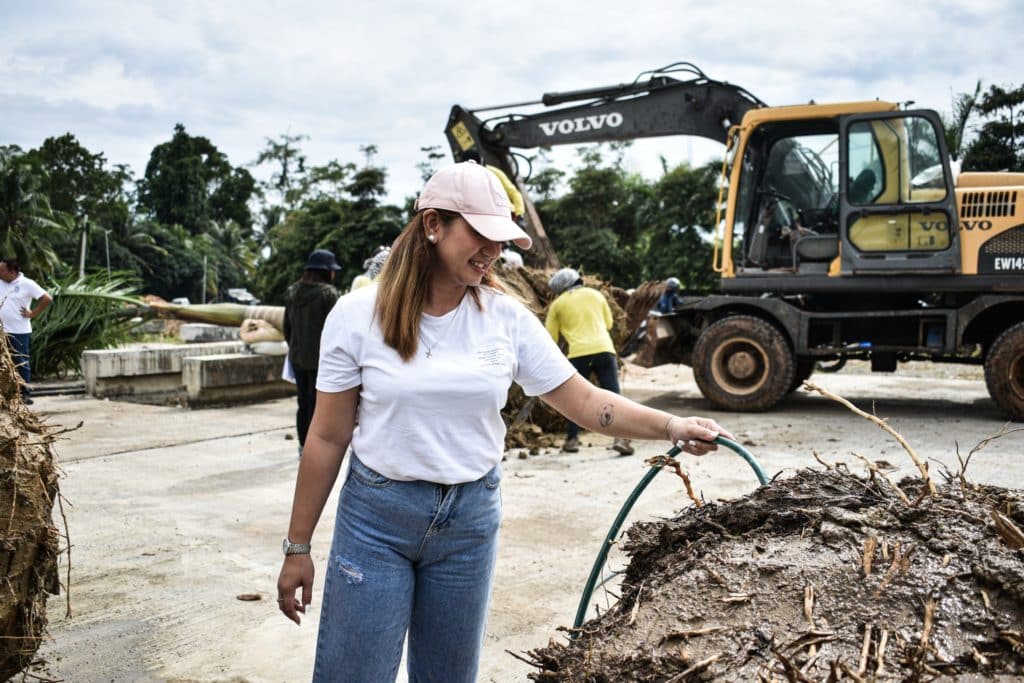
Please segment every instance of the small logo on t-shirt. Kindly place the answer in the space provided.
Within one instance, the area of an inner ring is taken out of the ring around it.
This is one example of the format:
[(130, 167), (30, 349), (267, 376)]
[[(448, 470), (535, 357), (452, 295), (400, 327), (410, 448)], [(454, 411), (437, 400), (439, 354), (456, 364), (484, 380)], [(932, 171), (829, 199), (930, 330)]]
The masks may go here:
[(504, 348), (498, 345), (487, 345), (482, 347), (478, 348), (477, 353), (478, 364), (482, 367), (486, 367), (505, 366), (506, 353)]

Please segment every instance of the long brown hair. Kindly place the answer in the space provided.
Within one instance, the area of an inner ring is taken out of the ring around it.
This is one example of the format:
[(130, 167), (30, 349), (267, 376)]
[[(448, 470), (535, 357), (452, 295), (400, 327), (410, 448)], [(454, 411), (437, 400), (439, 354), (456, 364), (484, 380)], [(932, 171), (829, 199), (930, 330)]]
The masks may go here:
[[(385, 343), (396, 350), (404, 361), (410, 360), (417, 351), (419, 342), (419, 325), (424, 308), (431, 275), (437, 261), (436, 248), (427, 240), (423, 222), (423, 211), (419, 211), (413, 218), (392, 245), (391, 251), (378, 278), (378, 288), (375, 311), (378, 318)], [(490, 268), (481, 280), (481, 285), (503, 292), (505, 288)], [(440, 217), (442, 224), (447, 228), (460, 214), (453, 211), (434, 209)], [(478, 287), (469, 287), (469, 293), (478, 308), (482, 309)]]

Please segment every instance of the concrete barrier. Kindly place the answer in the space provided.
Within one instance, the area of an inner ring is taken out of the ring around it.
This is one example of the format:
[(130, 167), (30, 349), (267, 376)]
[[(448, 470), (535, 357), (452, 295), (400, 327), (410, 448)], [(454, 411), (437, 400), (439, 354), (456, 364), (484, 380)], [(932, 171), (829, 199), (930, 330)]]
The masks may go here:
[(281, 379), (285, 356), (275, 356), (237, 353), (232, 354), (192, 357), (184, 357), (182, 365), (182, 380), (184, 384), (188, 405), (192, 407), (221, 404), (258, 401), (286, 397), (295, 395), (295, 385)]
[(185, 389), (182, 377), (182, 362), (185, 357), (228, 354), (241, 352), (246, 346), (241, 342), (219, 342), (206, 344), (155, 344), (132, 348), (93, 350), (83, 352), (81, 362), (87, 394), (99, 398), (123, 398), (158, 403), (180, 400), (184, 397)]

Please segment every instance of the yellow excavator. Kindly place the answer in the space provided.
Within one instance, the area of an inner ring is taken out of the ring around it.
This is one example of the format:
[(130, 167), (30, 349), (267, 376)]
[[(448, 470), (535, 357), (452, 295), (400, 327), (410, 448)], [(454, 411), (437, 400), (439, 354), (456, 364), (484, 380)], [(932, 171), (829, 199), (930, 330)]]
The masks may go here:
[[(689, 364), (702, 394), (719, 408), (738, 411), (769, 410), (825, 363), (837, 369), (848, 359), (870, 360), (872, 371), (893, 372), (901, 361), (920, 360), (983, 365), (988, 391), (1000, 408), (1014, 419), (1024, 419), (1024, 173), (962, 173), (950, 162), (940, 117), (932, 110), (907, 110), (895, 103), (876, 101), (770, 107), (738, 86), (711, 79), (687, 62), (643, 74), (631, 83), (544, 95), (540, 101), (502, 106), (578, 104), (526, 114), (507, 113), (480, 119), (481, 110), (453, 106), (445, 132), (456, 161), (472, 155), (500, 168), (524, 189), (517, 149), (666, 135), (698, 135), (725, 144), (713, 269), (721, 276), (716, 294), (682, 297), (682, 305), (669, 314), (651, 316), (637, 361), (650, 366), (674, 361)], [(538, 246), (537, 264), (553, 263), (553, 255), (538, 216), (526, 198), (526, 223)]]

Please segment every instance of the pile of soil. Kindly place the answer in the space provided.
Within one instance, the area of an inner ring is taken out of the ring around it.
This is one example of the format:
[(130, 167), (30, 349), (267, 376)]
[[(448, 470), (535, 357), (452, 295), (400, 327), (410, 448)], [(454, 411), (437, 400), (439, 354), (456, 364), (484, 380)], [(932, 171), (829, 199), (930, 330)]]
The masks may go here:
[(47, 593), (57, 593), (59, 588), (57, 569), (59, 535), (51, 520), (51, 513), (58, 494), (58, 483), (51, 438), (37, 419), (24, 405), (20, 396), (18, 380), (8, 346), (0, 334), (0, 572), (4, 573), (0, 581), (0, 680), (5, 680), (26, 668), (37, 650), (45, 631)]
[(602, 615), (584, 624), (568, 644), (552, 643), (528, 654), (538, 671), (529, 676), (534, 681), (591, 682), (724, 680), (728, 681), (1019, 680), (1024, 671), (1024, 537), (1024, 494), (1019, 491), (972, 485), (957, 476), (930, 497), (919, 479), (899, 483), (910, 504), (881, 478), (861, 478), (836, 469), (824, 471), (805, 470), (736, 501), (688, 509), (672, 520), (636, 524), (626, 533), (625, 550), (631, 559), (622, 584), (622, 599)]

